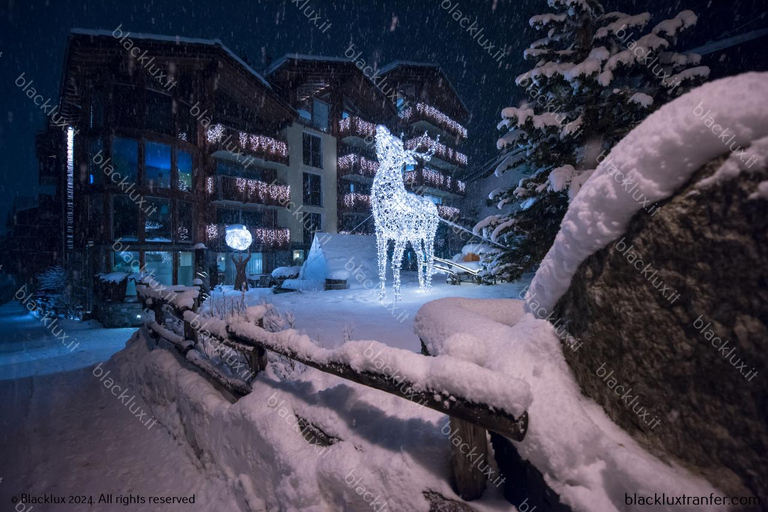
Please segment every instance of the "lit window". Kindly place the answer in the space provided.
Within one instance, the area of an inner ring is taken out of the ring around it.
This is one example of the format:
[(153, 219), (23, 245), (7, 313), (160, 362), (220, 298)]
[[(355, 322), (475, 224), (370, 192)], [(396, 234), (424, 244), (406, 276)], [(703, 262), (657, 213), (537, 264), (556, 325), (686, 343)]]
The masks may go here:
[(113, 181), (118, 182), (125, 178), (128, 183), (136, 183), (138, 176), (138, 141), (132, 139), (118, 138), (113, 139), (112, 150), (112, 158), (117, 176), (113, 176)]
[(186, 151), (178, 150), (177, 155), (178, 186), (179, 190), (188, 191), (192, 191), (193, 187), (193, 163), (192, 154)]
[(171, 180), (171, 148), (169, 145), (152, 142), (146, 142), (145, 147), (145, 176), (144, 183), (151, 188), (170, 188)]

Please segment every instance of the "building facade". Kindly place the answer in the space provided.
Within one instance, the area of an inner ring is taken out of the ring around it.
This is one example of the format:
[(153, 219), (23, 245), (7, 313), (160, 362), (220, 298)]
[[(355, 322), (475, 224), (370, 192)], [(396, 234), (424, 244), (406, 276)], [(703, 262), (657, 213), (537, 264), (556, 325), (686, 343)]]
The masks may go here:
[(116, 272), (149, 271), (163, 284), (191, 284), (197, 273), (206, 272), (213, 284), (234, 282), (233, 250), (226, 244), (227, 227), (244, 226), (252, 237), (247, 274), (262, 275), (280, 266), (301, 264), (316, 232), (373, 233), (369, 191), (377, 168), (374, 134), (376, 124), (385, 124), (395, 133), (404, 132), (407, 148), (436, 151), (429, 165), (407, 169), (403, 177), (408, 188), (432, 198), (445, 218), (455, 218), (458, 212), (453, 203), (464, 195), (464, 184), (458, 179), (468, 162), (457, 146), (466, 139), (467, 110), (440, 69), (436, 65), (398, 62), (381, 69), (397, 92), (397, 102), (377, 87), (350, 59), (287, 55), (259, 74), (219, 41), (75, 29), (67, 42), (57, 119), (37, 139), (41, 178), (55, 183), (60, 215), (58, 246), (62, 262), (83, 284), (84, 301), (91, 306), (100, 299), (92, 293), (95, 276)]

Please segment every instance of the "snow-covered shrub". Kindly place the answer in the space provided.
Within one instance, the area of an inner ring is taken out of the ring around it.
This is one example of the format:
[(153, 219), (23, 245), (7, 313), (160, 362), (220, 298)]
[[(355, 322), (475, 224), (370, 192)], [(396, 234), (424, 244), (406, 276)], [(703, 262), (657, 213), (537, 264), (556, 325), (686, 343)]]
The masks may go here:
[(79, 305), (74, 296), (69, 276), (66, 270), (60, 266), (53, 266), (36, 276), (37, 282), (37, 289), (41, 294), (43, 298), (38, 301), (43, 307), (52, 309), (58, 314), (63, 314), (66, 318), (81, 319), (82, 315), (82, 307)]

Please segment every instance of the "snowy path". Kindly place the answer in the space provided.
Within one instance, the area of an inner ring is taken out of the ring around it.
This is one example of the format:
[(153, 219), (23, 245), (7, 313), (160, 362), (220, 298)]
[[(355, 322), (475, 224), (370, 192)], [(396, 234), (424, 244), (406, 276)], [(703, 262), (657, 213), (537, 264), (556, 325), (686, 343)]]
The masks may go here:
[(111, 355), (123, 348), (135, 329), (130, 328), (112, 329), (105, 329), (95, 322), (78, 322), (58, 319), (49, 329), (15, 300), (0, 306), (0, 380), (11, 379), (79, 369), (109, 359)]
[[(233, 511), (241, 510), (225, 484), (197, 468), (185, 450), (162, 426), (156, 425), (149, 429), (94, 376), (89, 367), (77, 371), (12, 380), (0, 381), (0, 403), (2, 407), (0, 418), (0, 498), (1, 510), (11, 510), (11, 497), (20, 493), (93, 496), (94, 505), (34, 505), (33, 511), (129, 510), (134, 511), (212, 510)], [(195, 496), (195, 505), (113, 505), (96, 504), (101, 493), (117, 495), (138, 494), (145, 496)], [(148, 406), (137, 396), (135, 403), (148, 412)]]

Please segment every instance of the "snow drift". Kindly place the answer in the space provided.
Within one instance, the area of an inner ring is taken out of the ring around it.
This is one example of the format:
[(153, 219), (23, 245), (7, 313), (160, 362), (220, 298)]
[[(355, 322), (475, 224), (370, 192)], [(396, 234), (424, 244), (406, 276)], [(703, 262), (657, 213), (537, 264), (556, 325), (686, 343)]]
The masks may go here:
[(540, 307), (550, 311), (568, 288), (575, 272), (585, 259), (621, 236), (632, 218), (647, 202), (651, 204), (668, 198), (703, 165), (719, 155), (747, 147), (752, 142), (768, 135), (768, 73), (748, 73), (705, 84), (661, 107), (618, 143), (585, 183), (570, 205), (554, 243), (542, 262), (526, 296), (528, 309), (534, 297)]
[(287, 279), (282, 287), (300, 290), (322, 289), (326, 279), (346, 279), (350, 287), (361, 286), (365, 280), (377, 280), (378, 273), (376, 240), (374, 236), (342, 234), (316, 233), (306, 260), (302, 266), (298, 279)]

